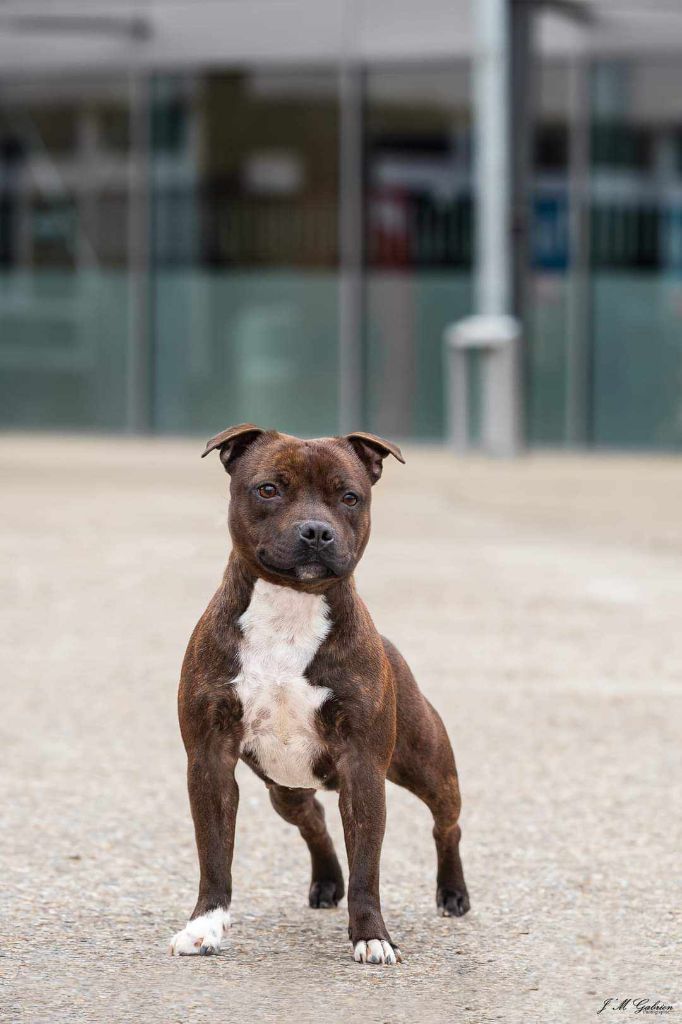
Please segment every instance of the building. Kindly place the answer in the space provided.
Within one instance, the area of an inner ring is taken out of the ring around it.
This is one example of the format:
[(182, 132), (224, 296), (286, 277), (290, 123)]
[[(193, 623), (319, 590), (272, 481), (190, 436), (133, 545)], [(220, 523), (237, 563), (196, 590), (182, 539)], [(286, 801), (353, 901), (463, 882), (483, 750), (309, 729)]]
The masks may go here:
[[(20, 0), (0, 8), (0, 426), (8, 428), (209, 433), (246, 418), (304, 434), (332, 433), (351, 424), (399, 438), (439, 440), (445, 436), (444, 329), (474, 309), (473, 267), (476, 190), (472, 166), (474, 44), (470, 0), (108, 0)], [(512, 128), (530, 139), (527, 187), (513, 255), (523, 300), (523, 371), (520, 381), (525, 437), (530, 444), (676, 449), (682, 440), (682, 6), (660, 0), (637, 4), (556, 1), (533, 7), (533, 62), (526, 95), (512, 103)], [(470, 380), (476, 410), (476, 358)]]

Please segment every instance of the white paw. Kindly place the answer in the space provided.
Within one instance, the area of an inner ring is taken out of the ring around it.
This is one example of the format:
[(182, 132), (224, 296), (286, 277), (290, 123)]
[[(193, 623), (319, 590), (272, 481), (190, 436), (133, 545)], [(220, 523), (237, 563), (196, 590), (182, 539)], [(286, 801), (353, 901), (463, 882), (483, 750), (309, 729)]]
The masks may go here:
[(400, 951), (397, 947), (393, 947), (386, 940), (372, 939), (367, 941), (360, 941), (355, 944), (354, 951), (354, 957), (355, 961), (361, 963), (394, 965), (398, 962), (402, 962), (402, 957)]
[(216, 908), (208, 913), (188, 921), (184, 929), (180, 931), (171, 939), (170, 948), (171, 955), (202, 955), (215, 954), (219, 952), (230, 925), (230, 915), (228, 910), (221, 908)]

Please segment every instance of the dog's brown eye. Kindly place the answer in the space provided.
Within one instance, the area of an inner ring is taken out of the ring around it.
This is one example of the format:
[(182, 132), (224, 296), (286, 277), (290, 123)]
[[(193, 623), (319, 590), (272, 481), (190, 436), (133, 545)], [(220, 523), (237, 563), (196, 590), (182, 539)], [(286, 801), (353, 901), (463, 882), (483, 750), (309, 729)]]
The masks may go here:
[(266, 483), (258, 486), (258, 494), (263, 498), (269, 499), (275, 497), (278, 493), (276, 486), (270, 483)]
[(342, 502), (348, 506), (353, 506), (357, 504), (359, 499), (355, 493), (351, 492), (346, 492), (342, 498)]

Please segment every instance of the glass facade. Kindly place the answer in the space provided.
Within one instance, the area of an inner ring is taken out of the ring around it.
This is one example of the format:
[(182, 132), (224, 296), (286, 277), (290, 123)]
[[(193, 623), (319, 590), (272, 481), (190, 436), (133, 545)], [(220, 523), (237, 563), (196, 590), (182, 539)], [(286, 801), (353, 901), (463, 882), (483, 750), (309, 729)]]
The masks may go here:
[[(310, 435), (339, 431), (339, 409), (343, 102), (338, 66), (298, 67), (259, 66), (144, 75), (142, 86), (125, 76), (60, 77), (4, 82), (0, 89), (0, 427), (210, 434), (227, 423), (251, 420)], [(525, 350), (526, 435), (531, 444), (675, 448), (682, 447), (682, 107), (677, 60), (649, 58), (579, 61), (541, 58), (538, 71), (531, 183)], [(363, 427), (387, 436), (432, 440), (444, 438), (443, 330), (473, 310), (472, 65), (464, 59), (447, 63), (371, 64), (362, 69), (362, 317)], [(476, 420), (476, 373), (471, 374), (472, 410)]]
[(469, 65), (464, 62), (447, 66), (370, 69), (367, 75), (365, 133), (367, 206), (365, 331), (368, 405), (367, 414), (370, 429), (382, 435), (437, 440), (444, 437), (443, 338), (445, 327), (471, 312), (473, 213), (471, 173), (471, 106)]
[(135, 172), (129, 129), (129, 101), (127, 85), (116, 81), (72, 81), (62, 79), (3, 86), (0, 95), (0, 424), (10, 427), (119, 430), (127, 425), (131, 318), (129, 259), (132, 192)]
[(630, 62), (601, 62), (593, 71), (592, 217), (593, 343), (592, 404), (593, 439), (596, 444), (672, 448), (682, 447), (682, 103), (679, 62), (672, 59)]
[[(541, 73), (540, 112), (536, 129), (532, 202), (533, 217), (528, 362), (527, 421), (530, 442), (549, 444), (583, 443), (607, 447), (676, 449), (682, 447), (682, 113), (679, 63), (673, 59), (599, 60), (582, 69), (564, 65), (544, 66)], [(587, 99), (587, 111), (579, 110), (581, 95)], [(584, 76), (583, 93), (575, 76)]]
[(532, 152), (532, 175), (530, 259), (527, 288), (526, 403), (526, 431), (533, 443), (554, 445), (567, 443), (570, 413), (568, 400), (571, 332), (571, 269), (573, 265), (570, 211), (571, 88), (571, 69), (564, 65), (542, 65), (538, 70), (537, 107)]
[(259, 70), (156, 79), (153, 88), (153, 241), (154, 425), (161, 431), (211, 432), (230, 422), (251, 421), (277, 425), (284, 430), (301, 434), (332, 433), (337, 430), (338, 324), (338, 170), (339, 162), (337, 77), (332, 70), (297, 72)]

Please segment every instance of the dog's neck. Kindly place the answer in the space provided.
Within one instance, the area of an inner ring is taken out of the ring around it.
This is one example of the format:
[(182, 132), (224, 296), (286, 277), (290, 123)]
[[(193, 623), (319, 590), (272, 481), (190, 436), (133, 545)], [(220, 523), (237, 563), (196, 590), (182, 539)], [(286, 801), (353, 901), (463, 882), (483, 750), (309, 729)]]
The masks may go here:
[[(336, 628), (352, 628), (357, 621), (357, 616), (363, 607), (357, 594), (354, 577), (350, 576), (344, 579), (325, 581), (324, 587), (308, 585), (304, 588), (292, 587), (285, 582), (277, 583), (270, 581), (268, 585), (302, 594), (324, 597), (329, 610), (329, 618)], [(238, 552), (232, 549), (223, 577), (222, 584), (218, 595), (220, 614), (228, 617), (233, 622), (241, 617), (249, 606), (257, 580), (262, 579)]]

